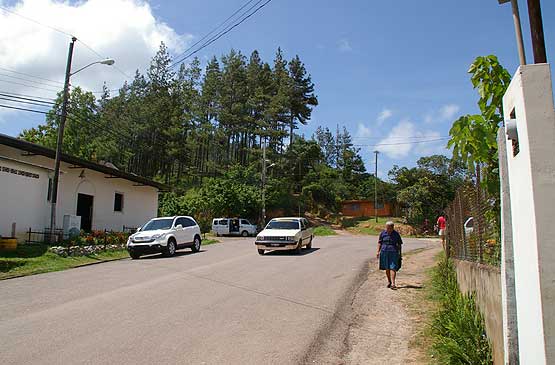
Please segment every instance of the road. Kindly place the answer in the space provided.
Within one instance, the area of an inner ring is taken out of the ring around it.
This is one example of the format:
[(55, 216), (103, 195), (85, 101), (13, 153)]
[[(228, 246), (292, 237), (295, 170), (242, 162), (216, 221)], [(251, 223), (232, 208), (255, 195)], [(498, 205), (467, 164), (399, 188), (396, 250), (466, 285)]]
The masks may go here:
[[(152, 256), (133, 261), (124, 260), (58, 272), (0, 281), (0, 363), (5, 364), (179, 364), (292, 364), (301, 362), (306, 354), (315, 346), (331, 321), (336, 310), (349, 303), (352, 293), (364, 279), (369, 260), (375, 251), (375, 237), (340, 235), (315, 238), (313, 250), (305, 250), (301, 256), (275, 251), (259, 257), (251, 239), (226, 238), (223, 243), (206, 246), (200, 253), (192, 254), (188, 249), (171, 258)], [(430, 245), (429, 241), (405, 239), (405, 251)]]

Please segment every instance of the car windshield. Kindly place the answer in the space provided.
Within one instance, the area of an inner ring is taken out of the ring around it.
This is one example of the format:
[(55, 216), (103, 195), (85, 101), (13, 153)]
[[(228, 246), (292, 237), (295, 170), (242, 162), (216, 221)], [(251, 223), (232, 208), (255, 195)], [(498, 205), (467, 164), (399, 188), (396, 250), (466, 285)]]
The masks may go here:
[(173, 222), (173, 218), (169, 218), (171, 219), (160, 219), (152, 220), (145, 224), (141, 230), (142, 231), (164, 230), (172, 228), (171, 227)]
[(293, 229), (299, 229), (299, 223), (300, 222), (291, 220), (292, 221), (270, 221), (266, 227), (266, 229), (286, 229), (284, 230)]

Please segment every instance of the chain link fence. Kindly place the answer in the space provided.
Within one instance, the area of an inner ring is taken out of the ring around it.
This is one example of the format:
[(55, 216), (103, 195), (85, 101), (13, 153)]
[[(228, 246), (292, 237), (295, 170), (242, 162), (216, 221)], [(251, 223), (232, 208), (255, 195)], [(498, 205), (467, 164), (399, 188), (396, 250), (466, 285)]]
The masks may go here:
[(451, 257), (458, 259), (496, 266), (500, 266), (501, 253), (500, 212), (497, 201), (478, 185), (468, 184), (458, 190), (452, 203), (446, 210), (447, 226), (447, 254)]

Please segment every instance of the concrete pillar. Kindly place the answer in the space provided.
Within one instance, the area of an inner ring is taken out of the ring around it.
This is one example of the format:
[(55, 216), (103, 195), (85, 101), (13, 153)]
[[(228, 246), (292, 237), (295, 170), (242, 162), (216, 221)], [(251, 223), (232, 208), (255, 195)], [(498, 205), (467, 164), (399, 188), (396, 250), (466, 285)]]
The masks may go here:
[(524, 364), (555, 364), (555, 225), (553, 218), (555, 203), (555, 116), (550, 69), (548, 64), (533, 64), (519, 67), (503, 99), (504, 115), (505, 120), (516, 119), (516, 128), (518, 135), (518, 142), (510, 141), (506, 146), (510, 197), (514, 257), (515, 293), (517, 303), (518, 341), (520, 362)]
[(515, 290), (514, 261), (512, 229), (512, 219), (510, 203), (510, 195), (508, 174), (507, 151), (507, 139), (505, 127), (501, 127), (498, 132), (499, 169), (500, 181), (501, 213), (501, 239), (502, 243), (501, 260), (501, 290), (502, 296), (503, 318), (504, 356), (504, 363), (507, 365), (515, 365), (519, 364), (518, 350), (518, 326)]

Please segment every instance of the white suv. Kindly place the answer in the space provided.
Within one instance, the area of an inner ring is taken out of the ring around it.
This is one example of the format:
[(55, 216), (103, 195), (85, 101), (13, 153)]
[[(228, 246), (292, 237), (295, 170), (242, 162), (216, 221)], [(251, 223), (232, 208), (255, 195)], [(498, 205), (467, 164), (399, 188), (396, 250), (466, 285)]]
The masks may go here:
[(255, 243), (259, 254), (263, 255), (266, 250), (294, 250), (299, 254), (304, 246), (309, 249), (312, 248), (313, 234), (313, 230), (310, 226), (310, 224), (306, 218), (292, 217), (294, 218), (277, 218), (273, 219), (268, 223), (263, 231), (258, 234)]
[(197, 223), (192, 217), (186, 216), (178, 216), (176, 217), (165, 217), (152, 219), (143, 226), (134, 234), (130, 236), (127, 242), (127, 249), (132, 259), (136, 259), (145, 254), (162, 253), (167, 256), (173, 256), (177, 249), (189, 247), (194, 252), (199, 252), (201, 245), (201, 232)]

